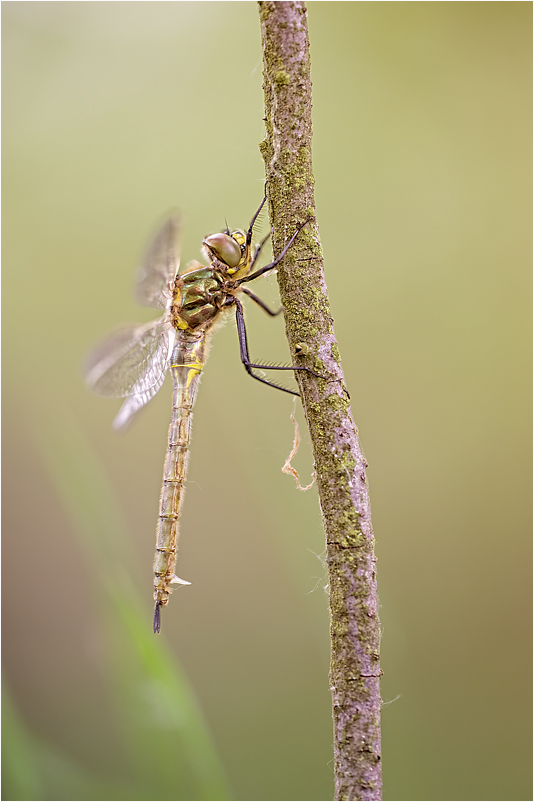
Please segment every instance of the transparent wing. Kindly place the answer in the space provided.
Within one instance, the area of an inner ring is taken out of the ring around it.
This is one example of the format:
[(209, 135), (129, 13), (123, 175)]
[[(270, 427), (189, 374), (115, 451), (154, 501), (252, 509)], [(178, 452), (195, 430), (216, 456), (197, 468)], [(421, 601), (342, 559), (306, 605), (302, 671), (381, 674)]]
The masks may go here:
[(172, 284), (179, 267), (179, 250), (177, 244), (177, 240), (179, 229), (179, 218), (175, 216), (167, 220), (152, 241), (139, 270), (135, 291), (136, 300), (142, 305), (159, 308), (166, 308), (170, 300), (172, 292)]
[(132, 388), (132, 394), (126, 398), (113, 422), (114, 429), (118, 430), (122, 428), (131, 421), (135, 414), (152, 399), (159, 390), (163, 384), (166, 376), (167, 359), (164, 368), (157, 377), (154, 384), (147, 387), (144, 379)]
[(174, 332), (166, 317), (143, 325), (135, 325), (125, 326), (113, 333), (93, 350), (86, 363), (86, 380), (90, 387), (100, 394), (118, 397), (144, 393), (155, 387), (159, 388), (163, 382), (168, 363)]

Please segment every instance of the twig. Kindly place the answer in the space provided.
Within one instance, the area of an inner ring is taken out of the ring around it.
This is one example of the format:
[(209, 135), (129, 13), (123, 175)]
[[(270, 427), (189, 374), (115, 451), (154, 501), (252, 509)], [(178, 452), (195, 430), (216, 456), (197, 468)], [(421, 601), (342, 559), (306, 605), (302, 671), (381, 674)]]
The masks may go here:
[(380, 632), (373, 537), (366, 473), (367, 464), (360, 447), (341, 367), (323, 271), (323, 258), (315, 214), (311, 152), (311, 87), (306, 5), (302, 2), (259, 2), (263, 50), (266, 136), (260, 147), (266, 166), (270, 220), (273, 227), (273, 251), (276, 256), (300, 223), (310, 220), (278, 268), (278, 278), (290, 349), (296, 362), (330, 378), (327, 382), (298, 370), (298, 379), (312, 442), (320, 503), (325, 527), (330, 599), (331, 635), (331, 661), (330, 682), (333, 699), (334, 737), (335, 800), (381, 800), (380, 681), (379, 652)]

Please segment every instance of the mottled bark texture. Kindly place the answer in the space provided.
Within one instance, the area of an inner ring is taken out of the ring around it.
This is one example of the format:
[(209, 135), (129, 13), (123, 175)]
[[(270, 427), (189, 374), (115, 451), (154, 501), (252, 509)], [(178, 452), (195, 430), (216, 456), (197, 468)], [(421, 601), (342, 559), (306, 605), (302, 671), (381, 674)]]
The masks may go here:
[(276, 256), (300, 223), (311, 219), (277, 269), (290, 349), (295, 362), (329, 377), (326, 381), (298, 371), (298, 379), (313, 446), (316, 476), (325, 531), (330, 594), (331, 637), (331, 660), (330, 683), (333, 699), (335, 790), (335, 800), (381, 800), (380, 678), (379, 655), (380, 631), (373, 537), (365, 461), (359, 442), (341, 367), (323, 271), (323, 259), (315, 213), (311, 152), (311, 87), (306, 5), (302, 2), (259, 2), (264, 62), (266, 137), (260, 146), (268, 180), (268, 204), (273, 233), (273, 249)]

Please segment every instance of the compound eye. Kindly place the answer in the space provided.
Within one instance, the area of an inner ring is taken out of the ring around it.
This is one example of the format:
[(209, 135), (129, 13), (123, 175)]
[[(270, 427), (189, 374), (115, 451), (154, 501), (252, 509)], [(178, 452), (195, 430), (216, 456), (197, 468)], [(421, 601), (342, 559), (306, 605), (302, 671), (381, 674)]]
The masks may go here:
[(204, 242), (215, 254), (220, 260), (230, 267), (237, 267), (241, 258), (241, 248), (234, 238), (222, 233), (216, 233), (205, 238)]

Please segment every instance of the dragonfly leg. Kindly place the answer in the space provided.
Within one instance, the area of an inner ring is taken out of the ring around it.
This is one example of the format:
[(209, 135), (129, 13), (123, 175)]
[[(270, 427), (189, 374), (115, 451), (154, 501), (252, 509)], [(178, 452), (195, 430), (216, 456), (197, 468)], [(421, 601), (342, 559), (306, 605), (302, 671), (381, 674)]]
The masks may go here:
[(268, 305), (254, 293), (246, 287), (243, 287), (243, 292), (250, 298), (268, 314), (272, 317), (279, 315), (283, 311), (283, 307), (281, 307), (276, 311), (272, 311)]
[(308, 368), (303, 366), (275, 366), (252, 363), (249, 358), (248, 343), (244, 317), (243, 307), (239, 299), (235, 298), (236, 312), (236, 318), (238, 333), (241, 360), (248, 374), (255, 379), (263, 383), (293, 395), (300, 396), (300, 394), (257, 375), (253, 371), (253, 369), (284, 370), (288, 370), (292, 371), (301, 370), (305, 371), (319, 378), (324, 378), (323, 376)]
[[(266, 202), (267, 198), (267, 180), (265, 183), (264, 197), (258, 209), (254, 215), (252, 219), (247, 232), (246, 245), (249, 247), (252, 241), (253, 228), (258, 217)], [(258, 252), (253, 260), (256, 261), (257, 256)], [(262, 247), (263, 243), (262, 241), (260, 248)]]
[(265, 236), (261, 242), (257, 245), (255, 253), (250, 266), (249, 271), (253, 268), (257, 261), (259, 257), (263, 247), (269, 238), (270, 238), (271, 234), (270, 233)]
[(242, 284), (254, 280), (265, 273), (271, 270), (282, 260), (300, 232), (312, 218), (310, 217), (303, 223), (299, 225), (297, 229), (287, 243), (282, 251), (277, 258), (267, 265), (259, 269), (253, 273), (238, 280), (237, 284)]

